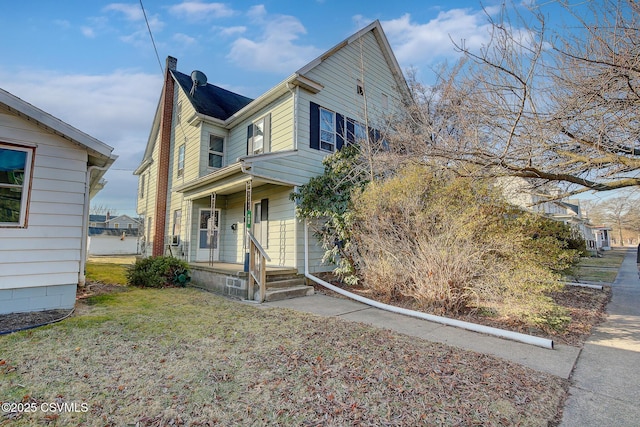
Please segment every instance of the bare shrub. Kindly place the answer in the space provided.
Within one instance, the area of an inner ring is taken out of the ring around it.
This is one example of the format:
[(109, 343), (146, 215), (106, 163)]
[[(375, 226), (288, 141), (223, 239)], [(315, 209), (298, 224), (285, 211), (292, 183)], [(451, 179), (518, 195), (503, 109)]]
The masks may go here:
[(564, 250), (556, 239), (542, 241), (533, 239), (532, 217), (503, 202), (501, 196), (486, 183), (433, 172), (423, 166), (407, 166), (396, 177), (370, 183), (362, 194), (354, 197), (355, 222), (353, 235), (363, 283), (380, 295), (390, 300), (402, 296), (414, 299), (418, 305), (438, 314), (457, 313), (479, 307), (491, 307), (505, 314), (535, 315), (538, 320), (555, 310), (551, 301), (545, 294), (559, 284), (553, 265), (544, 263), (548, 256), (555, 256)]

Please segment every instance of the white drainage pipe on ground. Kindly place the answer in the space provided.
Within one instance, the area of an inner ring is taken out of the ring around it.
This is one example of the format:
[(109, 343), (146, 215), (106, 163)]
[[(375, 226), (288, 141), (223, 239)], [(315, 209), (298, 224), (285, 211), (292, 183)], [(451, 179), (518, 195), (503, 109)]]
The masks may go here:
[(588, 288), (600, 290), (603, 290), (603, 286), (601, 285), (587, 284), (583, 283), (571, 282), (565, 282), (564, 285), (568, 286), (572, 286)]
[(508, 339), (544, 348), (550, 349), (554, 348), (553, 340), (501, 329), (429, 314), (381, 303), (344, 290), (310, 274), (308, 267), (308, 228), (306, 220), (304, 233), (305, 241), (305, 277), (333, 291), (365, 304), (384, 310), (442, 324), (455, 327)]

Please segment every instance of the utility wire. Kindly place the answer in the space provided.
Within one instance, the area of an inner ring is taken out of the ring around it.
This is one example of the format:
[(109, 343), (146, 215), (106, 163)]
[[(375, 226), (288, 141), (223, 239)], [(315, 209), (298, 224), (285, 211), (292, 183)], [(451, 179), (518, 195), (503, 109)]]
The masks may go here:
[(162, 75), (164, 75), (164, 68), (160, 59), (158, 52), (152, 33), (146, 13), (143, 4), (142, 0), (140, 0), (140, 4), (148, 30), (152, 43), (155, 53), (161, 72)]

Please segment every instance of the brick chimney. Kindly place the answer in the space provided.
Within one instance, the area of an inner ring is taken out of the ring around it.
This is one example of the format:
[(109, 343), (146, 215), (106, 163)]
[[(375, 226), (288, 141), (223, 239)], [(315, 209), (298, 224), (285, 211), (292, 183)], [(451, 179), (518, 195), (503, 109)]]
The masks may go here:
[(164, 251), (164, 243), (167, 213), (167, 207), (169, 183), (169, 177), (171, 146), (171, 133), (174, 97), (174, 81), (170, 71), (176, 70), (177, 64), (177, 59), (168, 55), (166, 62), (165, 78), (161, 100), (160, 138), (159, 145), (157, 187), (155, 213), (154, 233), (152, 255), (157, 256), (163, 255)]

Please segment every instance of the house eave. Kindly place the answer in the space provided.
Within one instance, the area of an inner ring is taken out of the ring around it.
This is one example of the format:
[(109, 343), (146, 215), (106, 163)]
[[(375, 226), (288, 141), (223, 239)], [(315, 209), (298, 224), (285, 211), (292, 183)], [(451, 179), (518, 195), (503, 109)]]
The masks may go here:
[(16, 114), (26, 120), (31, 121), (53, 133), (69, 141), (86, 149), (90, 157), (90, 164), (98, 166), (106, 166), (112, 164), (115, 159), (112, 155), (113, 147), (108, 145), (53, 116), (4, 90), (0, 89), (0, 104), (3, 104), (10, 111)]

